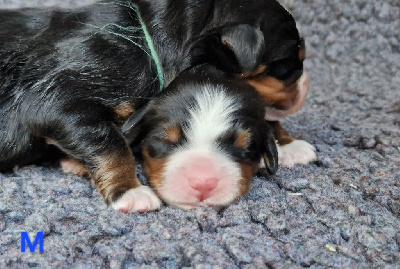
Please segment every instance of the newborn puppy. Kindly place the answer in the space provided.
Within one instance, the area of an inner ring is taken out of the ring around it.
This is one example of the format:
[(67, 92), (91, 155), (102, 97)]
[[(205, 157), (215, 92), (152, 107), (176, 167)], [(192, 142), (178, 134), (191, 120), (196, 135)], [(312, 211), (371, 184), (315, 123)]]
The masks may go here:
[(279, 44), (285, 44), (278, 48), (273, 47), (266, 51), (259, 67), (255, 72), (249, 73), (243, 73), (235, 77), (242, 79), (248, 83), (258, 92), (265, 103), (266, 109), (265, 118), (273, 129), (274, 135), (280, 147), (280, 152), (279, 163), (290, 168), (296, 164), (306, 164), (317, 159), (315, 152), (316, 150), (312, 145), (305, 141), (301, 140), (297, 140), (293, 137), (280, 125), (279, 120), (291, 115), (300, 110), (304, 103), (309, 87), (309, 78), (307, 72), (303, 70), (303, 62), (305, 58), (306, 50), (304, 40), (299, 37), (297, 31), (292, 32), (294, 35), (290, 38), (285, 31), (277, 32), (279, 37), (275, 37), (280, 40)]
[[(269, 173), (275, 173), (278, 165), (277, 149), (271, 128), (264, 119), (265, 107), (257, 92), (253, 91), (246, 83), (219, 77), (212, 72), (187, 72), (182, 74), (171, 83), (162, 94), (148, 104), (144, 110), (131, 116), (124, 125), (123, 130), (129, 141), (140, 144), (144, 162), (144, 171), (151, 185), (159, 196), (168, 204), (185, 209), (203, 205), (219, 208), (230, 204), (248, 191), (253, 174), (257, 171), (262, 158)], [(126, 194), (115, 205), (123, 202)]]
[(305, 141), (297, 140), (289, 135), (277, 121), (297, 112), (303, 106), (309, 86), (309, 78), (303, 67), (303, 62), (306, 56), (305, 40), (301, 38), (297, 29), (295, 20), (289, 12), (275, 0), (259, 0), (255, 1), (241, 0), (236, 1), (222, 0), (215, 3), (210, 27), (201, 35), (198, 43), (192, 44), (193, 55), (192, 60), (209, 62), (221, 69), (229, 72), (236, 78), (244, 80), (258, 92), (266, 107), (265, 119), (270, 121), (276, 138), (281, 148), (280, 164), (291, 167), (295, 164), (305, 164), (316, 159), (315, 148)]

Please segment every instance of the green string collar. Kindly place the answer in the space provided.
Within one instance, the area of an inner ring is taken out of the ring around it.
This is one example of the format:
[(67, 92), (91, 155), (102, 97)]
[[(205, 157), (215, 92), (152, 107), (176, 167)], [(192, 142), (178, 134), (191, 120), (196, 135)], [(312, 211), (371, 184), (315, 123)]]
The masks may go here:
[[(151, 35), (150, 35), (146, 25), (141, 16), (138, 6), (130, 1), (123, 1), (125, 2), (109, 3), (104, 3), (100, 2), (96, 4), (105, 4), (103, 5), (115, 4), (121, 6), (126, 7), (134, 11), (140, 24), (140, 27), (126, 26), (122, 26), (114, 23), (110, 23), (105, 25), (101, 27), (94, 25), (89, 25), (97, 29), (100, 31), (104, 31), (124, 39), (130, 42), (145, 52), (154, 62), (156, 67), (158, 80), (159, 80), (159, 88), (160, 92), (164, 88), (165, 84), (162, 66), (157, 52), (154, 45)], [(147, 48), (133, 40), (133, 38), (142, 38), (137, 34), (142, 31), (147, 45)]]
[(139, 8), (136, 6), (134, 10), (136, 11), (138, 18), (139, 21), (141, 25), (145, 38), (146, 41), (151, 54), (151, 56), (156, 66), (160, 87), (160, 92), (164, 87), (164, 83), (165, 85), (163, 72), (160, 60), (157, 52), (155, 49), (153, 41), (151, 35), (150, 35), (146, 25), (143, 20), (140, 13)]

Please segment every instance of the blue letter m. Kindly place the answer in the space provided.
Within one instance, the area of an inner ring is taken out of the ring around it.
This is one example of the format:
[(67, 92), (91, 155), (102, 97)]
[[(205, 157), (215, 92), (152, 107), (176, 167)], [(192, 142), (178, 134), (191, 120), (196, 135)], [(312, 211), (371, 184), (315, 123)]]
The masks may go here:
[(39, 248), (39, 252), (44, 252), (44, 236), (43, 232), (39, 232), (37, 233), (34, 241), (32, 245), (32, 243), (27, 232), (21, 232), (21, 252), (25, 252), (26, 250), (26, 244), (28, 245), (30, 252), (34, 252), (39, 241), (40, 243)]

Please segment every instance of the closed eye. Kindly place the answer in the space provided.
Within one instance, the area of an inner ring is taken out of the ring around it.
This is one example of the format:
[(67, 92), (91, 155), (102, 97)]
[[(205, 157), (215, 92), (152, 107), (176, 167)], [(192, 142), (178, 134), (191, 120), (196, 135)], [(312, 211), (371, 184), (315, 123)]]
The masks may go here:
[(296, 61), (295, 60), (286, 58), (287, 59), (283, 59), (269, 63), (267, 67), (267, 73), (268, 75), (276, 78), (283, 81), (296, 81), (301, 76), (302, 72), (303, 66), (302, 62)]

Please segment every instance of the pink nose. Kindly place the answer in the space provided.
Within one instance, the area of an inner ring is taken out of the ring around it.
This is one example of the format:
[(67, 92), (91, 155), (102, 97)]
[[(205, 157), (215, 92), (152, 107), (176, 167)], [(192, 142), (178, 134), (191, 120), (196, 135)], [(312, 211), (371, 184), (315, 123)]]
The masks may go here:
[(206, 156), (200, 156), (189, 161), (186, 166), (185, 176), (188, 181), (190, 187), (196, 191), (196, 195), (200, 201), (202, 201), (212, 196), (211, 192), (217, 187), (218, 183), (218, 178), (217, 174), (215, 161), (213, 159)]
[(210, 197), (210, 195), (211, 191), (215, 189), (217, 187), (218, 183), (218, 179), (214, 177), (212, 178), (199, 178), (195, 177), (193, 178), (189, 178), (189, 183), (190, 187), (198, 191), (198, 198), (202, 201)]
[(201, 192), (209, 192), (216, 188), (218, 183), (218, 179), (216, 178), (209, 178), (205, 179), (197, 178), (191, 178), (190, 177), (189, 182), (190, 187)]

